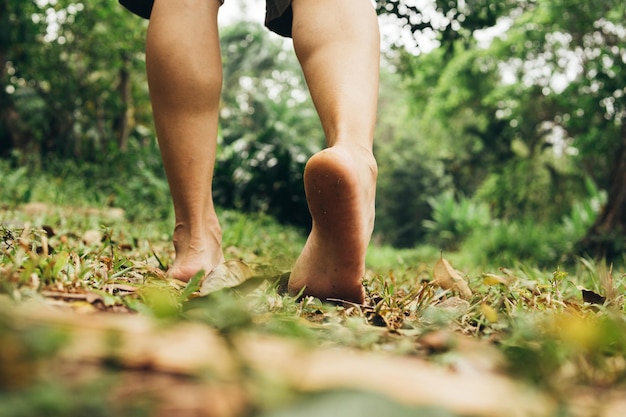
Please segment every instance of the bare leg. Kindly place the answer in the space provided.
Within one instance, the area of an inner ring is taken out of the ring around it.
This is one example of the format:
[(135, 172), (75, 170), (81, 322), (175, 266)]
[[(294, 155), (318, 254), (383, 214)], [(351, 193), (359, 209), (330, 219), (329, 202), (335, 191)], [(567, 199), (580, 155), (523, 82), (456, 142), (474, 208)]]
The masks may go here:
[(379, 35), (376, 15), (369, 0), (293, 0), (294, 19), (293, 32), (294, 45), (325, 132), (328, 148), (314, 155), (306, 165), (304, 177), (306, 194), (313, 220), (312, 230), (305, 246), (292, 271), (289, 284), (290, 292), (295, 293), (305, 288), (305, 294), (326, 298), (336, 298), (363, 303), (364, 293), (361, 281), (365, 271), (365, 255), (374, 225), (374, 205), (377, 168), (372, 149), (377, 106), (379, 67)]
[(147, 39), (147, 71), (156, 129), (166, 172), (174, 204), (176, 220), (173, 239), (177, 257), (169, 273), (171, 277), (186, 281), (199, 271), (209, 272), (224, 260), (221, 245), (221, 230), (213, 204), (211, 187), (216, 150), (219, 103), (222, 79), (222, 72), (217, 20), (218, 9), (220, 5), (219, 0), (156, 0), (153, 9)]

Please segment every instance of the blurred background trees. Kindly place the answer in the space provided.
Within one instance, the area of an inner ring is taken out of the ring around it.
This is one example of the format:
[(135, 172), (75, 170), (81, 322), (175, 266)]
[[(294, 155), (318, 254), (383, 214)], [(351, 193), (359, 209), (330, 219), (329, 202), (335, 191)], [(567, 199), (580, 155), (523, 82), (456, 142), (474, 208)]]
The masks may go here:
[[(529, 224), (564, 225), (570, 233), (559, 235), (561, 241), (577, 241), (576, 251), (614, 257), (624, 254), (626, 229), (626, 130), (625, 126), (626, 104), (626, 44), (625, 11), (622, 2), (609, 0), (597, 2), (574, 0), (544, 1), (436, 1), (432, 7), (417, 7), (411, 0), (381, 0), (376, 3), (381, 15), (390, 14), (412, 35), (431, 29), (438, 47), (423, 53), (407, 53), (406, 42), (393, 49), (398, 70), (413, 99), (413, 116), (420, 120), (420, 133), (439, 146), (438, 158), (445, 163), (447, 175), (452, 176), (458, 209), (461, 213), (468, 195), (476, 205), (487, 203), (493, 231), (502, 226), (502, 222), (525, 224), (516, 240), (523, 240)], [(455, 226), (427, 221), (424, 225), (442, 235), (455, 236)], [(433, 201), (433, 214), (453, 209)], [(419, 47), (419, 36), (413, 38)], [(557, 233), (554, 227), (546, 229)]]
[(150, 121), (147, 92), (142, 71), (143, 61), (142, 45), (145, 27), (127, 18), (127, 13), (107, 0), (94, 0), (87, 4), (66, 0), (10, 1), (0, 5), (0, 55), (3, 67), (0, 103), (0, 153), (5, 156), (13, 151), (42, 156), (57, 156), (93, 160), (97, 153), (114, 150), (127, 151), (132, 134), (147, 137)]
[[(561, 262), (568, 253), (619, 258), (625, 252), (626, 218), (626, 16), (622, 2), (615, 0), (434, 1), (376, 0), (385, 38), (376, 150), (380, 168), (376, 234), (377, 242), (405, 248), (427, 243), (449, 250), (462, 249), (486, 260), (532, 258), (541, 263)], [(151, 119), (145, 74), (143, 48), (146, 22), (126, 12), (114, 1), (8, 0), (0, 4), (0, 167), (3, 173), (3, 203), (15, 204), (38, 197), (30, 192), (14, 192), (28, 175), (49, 175), (55, 178), (81, 178), (100, 191), (100, 203), (126, 207), (131, 215), (138, 206), (150, 206), (152, 215), (167, 216), (170, 209)], [(302, 187), (302, 170), (309, 156), (324, 145), (323, 136), (291, 46), (256, 23), (244, 21), (222, 28), (225, 74), (218, 161), (214, 185), (217, 204), (249, 211), (263, 211), (306, 229), (309, 223)]]

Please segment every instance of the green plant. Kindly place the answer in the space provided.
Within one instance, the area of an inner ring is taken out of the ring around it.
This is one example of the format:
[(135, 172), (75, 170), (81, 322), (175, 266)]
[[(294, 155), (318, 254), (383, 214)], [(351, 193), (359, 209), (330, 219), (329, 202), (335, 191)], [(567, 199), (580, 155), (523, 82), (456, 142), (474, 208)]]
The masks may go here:
[(569, 214), (563, 217), (562, 222), (565, 233), (575, 242), (582, 238), (593, 224), (598, 214), (607, 200), (607, 193), (599, 189), (595, 183), (590, 178), (585, 177), (585, 187), (587, 191), (587, 197), (583, 199), (574, 202)]
[(375, 229), (376, 235), (385, 243), (398, 248), (412, 247), (424, 240), (427, 231), (424, 226), (423, 221), (432, 215), (432, 207), (428, 201), (429, 196), (442, 194), (452, 189), (451, 178), (446, 172), (445, 166), (441, 160), (425, 153), (418, 144), (410, 143), (408, 138), (400, 138), (397, 143), (382, 145), (377, 154), (379, 165), (378, 189), (376, 199), (377, 219)]
[(431, 197), (427, 200), (432, 208), (432, 220), (426, 220), (422, 223), (428, 231), (428, 241), (443, 248), (449, 250), (457, 249), (462, 242), (474, 231), (479, 231), (487, 228), (492, 221), (488, 206), (484, 203), (476, 202), (468, 198), (463, 196), (456, 198), (452, 192), (447, 192), (435, 197)]
[(32, 189), (28, 179), (28, 168), (24, 166), (18, 168), (16, 167), (11, 167), (8, 161), (2, 160), (0, 158), (0, 170), (2, 181), (2, 185), (0, 195), (0, 200), (11, 205), (15, 205), (29, 201), (32, 193)]
[(530, 219), (516, 222), (495, 221), (487, 228), (474, 230), (463, 243), (461, 250), (472, 254), (475, 261), (485, 265), (514, 265), (526, 262), (532, 262), (542, 266), (549, 266), (560, 261), (562, 257), (566, 256), (569, 243), (563, 235), (561, 228), (557, 225), (537, 223)]

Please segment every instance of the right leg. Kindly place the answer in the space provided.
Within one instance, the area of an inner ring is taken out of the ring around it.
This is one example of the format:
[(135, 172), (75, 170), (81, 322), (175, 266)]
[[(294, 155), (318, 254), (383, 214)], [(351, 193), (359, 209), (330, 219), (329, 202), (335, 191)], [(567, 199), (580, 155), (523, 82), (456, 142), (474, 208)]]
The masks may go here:
[(175, 261), (169, 272), (171, 277), (186, 281), (202, 269), (206, 275), (224, 260), (221, 245), (221, 230), (213, 204), (211, 187), (216, 150), (219, 104), (222, 79), (222, 71), (217, 19), (220, 0), (155, 0), (148, 31), (146, 54), (148, 79), (156, 129), (165, 169), (173, 200), (176, 220), (173, 239), (176, 253)]
[(376, 15), (369, 0), (293, 0), (293, 34), (294, 46), (325, 132), (328, 148), (314, 155), (307, 164), (304, 175), (305, 190), (313, 222), (312, 229), (304, 248), (291, 273), (289, 285), (292, 294), (304, 290), (304, 294), (325, 298), (334, 298), (363, 303), (364, 291), (361, 280), (365, 272), (365, 255), (373, 228), (375, 188), (377, 169), (372, 150), (378, 93), (379, 59), (379, 35)]

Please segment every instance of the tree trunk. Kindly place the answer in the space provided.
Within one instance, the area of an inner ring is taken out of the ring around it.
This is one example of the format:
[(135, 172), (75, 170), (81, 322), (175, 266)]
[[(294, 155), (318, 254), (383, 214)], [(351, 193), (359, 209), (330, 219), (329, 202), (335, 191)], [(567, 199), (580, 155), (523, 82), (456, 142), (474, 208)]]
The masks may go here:
[(626, 126), (624, 122), (621, 129), (622, 143), (616, 155), (615, 162), (611, 171), (608, 193), (608, 200), (595, 222), (578, 245), (579, 253), (601, 258), (614, 259), (619, 257), (626, 252)]
[(34, 135), (24, 122), (20, 114), (16, 108), (10, 95), (4, 91), (4, 86), (0, 86), (0, 122), (3, 126), (3, 134), (7, 136), (1, 140), (2, 148), (8, 147), (5, 149), (0, 149), (0, 153), (12, 149), (24, 151), (31, 149), (34, 143)]
[(119, 82), (117, 89), (121, 102), (121, 107), (117, 116), (114, 122), (114, 128), (116, 133), (119, 151), (120, 150), (124, 152), (128, 149), (128, 142), (130, 131), (130, 120), (131, 83), (129, 65), (130, 67), (130, 58), (124, 54), (123, 63), (119, 71)]

